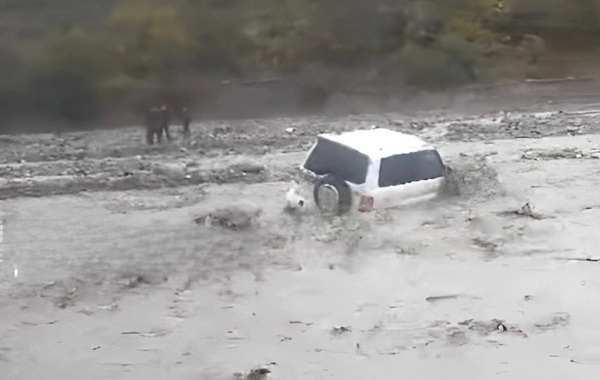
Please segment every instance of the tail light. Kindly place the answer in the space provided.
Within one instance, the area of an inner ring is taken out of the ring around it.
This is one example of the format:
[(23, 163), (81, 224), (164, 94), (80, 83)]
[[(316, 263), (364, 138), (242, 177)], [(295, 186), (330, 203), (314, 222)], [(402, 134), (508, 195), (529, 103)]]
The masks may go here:
[(361, 196), (360, 200), (359, 209), (357, 209), (361, 212), (369, 212), (373, 210), (374, 204), (374, 198), (369, 196)]

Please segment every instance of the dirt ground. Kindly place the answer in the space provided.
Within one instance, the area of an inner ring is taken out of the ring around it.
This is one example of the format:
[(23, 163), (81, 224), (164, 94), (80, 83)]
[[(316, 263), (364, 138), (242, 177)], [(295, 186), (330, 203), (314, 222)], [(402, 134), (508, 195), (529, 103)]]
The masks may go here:
[[(193, 141), (184, 145), (175, 126), (176, 142), (148, 148), (139, 128), (57, 135), (0, 136), (0, 367), (3, 379), (208, 379), (384, 379), (403, 377), (414, 379), (596, 379), (600, 364), (595, 302), (599, 300), (597, 215), (600, 205), (595, 192), (600, 184), (600, 109), (584, 86), (568, 92), (564, 84), (549, 84), (541, 91), (521, 87), (511, 93), (533, 93), (528, 104), (515, 95), (501, 98), (482, 109), (471, 94), (452, 99), (453, 111), (404, 112), (280, 119), (202, 122), (192, 125)], [(330, 219), (315, 214), (291, 215), (284, 212), (284, 195), (316, 133), (374, 127), (386, 127), (419, 135), (438, 146), (446, 162), (462, 175), (461, 195), (399, 210), (385, 210)]]

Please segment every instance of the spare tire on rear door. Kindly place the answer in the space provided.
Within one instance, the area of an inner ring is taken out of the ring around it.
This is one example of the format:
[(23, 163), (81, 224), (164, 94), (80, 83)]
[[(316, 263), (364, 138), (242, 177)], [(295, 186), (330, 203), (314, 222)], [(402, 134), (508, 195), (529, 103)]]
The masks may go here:
[(329, 174), (319, 178), (315, 182), (313, 195), (316, 204), (322, 212), (340, 215), (349, 211), (352, 205), (352, 192), (351, 190), (345, 181), (333, 175)]

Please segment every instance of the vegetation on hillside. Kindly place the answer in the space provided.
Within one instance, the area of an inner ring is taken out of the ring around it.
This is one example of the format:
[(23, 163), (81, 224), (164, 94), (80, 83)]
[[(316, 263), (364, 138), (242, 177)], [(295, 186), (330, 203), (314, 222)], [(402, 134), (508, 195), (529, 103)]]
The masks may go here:
[[(254, 79), (262, 74), (295, 73), (310, 65), (337, 69), (362, 69), (399, 78), (402, 84), (423, 87), (444, 87), (497, 78), (489, 75), (496, 61), (506, 66), (506, 59), (517, 59), (518, 41), (524, 32), (552, 36), (564, 34), (565, 29), (589, 37), (600, 30), (598, 0), (505, 0), (458, 0), (431, 1), (373, 0), (198, 0), (194, 1), (126, 0), (111, 0), (107, 10), (75, 19), (56, 18), (61, 21), (44, 23), (38, 32), (16, 33), (17, 38), (0, 34), (0, 65), (7, 79), (0, 84), (0, 113), (22, 112), (11, 104), (26, 101), (38, 110), (65, 120), (79, 121), (98, 117), (103, 107), (143, 107), (151, 99), (168, 93), (176, 97), (178, 83), (185, 77), (249, 78)], [(8, 2), (14, 14), (20, 3)], [(31, 10), (31, 6), (22, 10), (23, 21)], [(58, 14), (48, 9), (50, 3), (44, 5), (46, 14)], [(91, 4), (92, 0), (79, 0), (77, 4)], [(543, 12), (539, 9), (540, 1), (547, 5)], [(557, 33), (553, 26), (558, 24), (563, 32)], [(68, 1), (56, 2), (67, 8)], [(184, 99), (190, 95), (179, 93)]]

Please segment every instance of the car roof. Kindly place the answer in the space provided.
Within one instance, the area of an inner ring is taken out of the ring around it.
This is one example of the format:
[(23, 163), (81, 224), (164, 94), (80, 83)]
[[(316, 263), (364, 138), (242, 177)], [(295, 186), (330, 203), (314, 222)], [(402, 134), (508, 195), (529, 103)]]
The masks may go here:
[(360, 152), (368, 156), (372, 159), (376, 159), (401, 154), (411, 153), (417, 151), (434, 149), (433, 147), (421, 139), (415, 136), (387, 129), (381, 129), (377, 129), (363, 130), (359, 130), (337, 134), (328, 133), (319, 135), (319, 137), (341, 144)]

